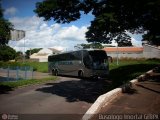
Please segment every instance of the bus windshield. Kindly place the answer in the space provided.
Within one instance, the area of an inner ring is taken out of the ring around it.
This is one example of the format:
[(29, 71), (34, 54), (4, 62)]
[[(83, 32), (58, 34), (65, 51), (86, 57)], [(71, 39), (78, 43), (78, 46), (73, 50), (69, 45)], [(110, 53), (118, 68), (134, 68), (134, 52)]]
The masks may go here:
[(97, 69), (102, 70), (103, 69), (107, 69), (107, 62), (106, 64), (107, 59), (107, 55), (105, 51), (97, 50), (93, 50), (95, 51), (89, 51), (89, 55), (90, 55), (92, 59), (93, 69)]

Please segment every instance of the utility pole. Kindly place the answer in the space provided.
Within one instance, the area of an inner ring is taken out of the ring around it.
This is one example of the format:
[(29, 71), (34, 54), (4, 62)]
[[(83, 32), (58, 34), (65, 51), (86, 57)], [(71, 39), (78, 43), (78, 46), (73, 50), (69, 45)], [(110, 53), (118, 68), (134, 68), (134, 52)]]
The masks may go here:
[(24, 38), (24, 50), (23, 59), (23, 63), (25, 63), (25, 36)]
[(118, 45), (118, 41), (117, 43), (117, 67), (119, 64), (119, 54)]

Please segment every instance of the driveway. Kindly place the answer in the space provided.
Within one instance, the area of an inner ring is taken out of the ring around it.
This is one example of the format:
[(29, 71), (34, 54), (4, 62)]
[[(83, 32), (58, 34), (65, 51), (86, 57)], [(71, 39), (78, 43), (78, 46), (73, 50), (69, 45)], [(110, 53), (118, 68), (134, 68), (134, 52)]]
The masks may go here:
[(41, 118), (43, 118), (41, 114), (45, 115), (47, 114), (51, 115), (50, 118), (54, 118), (56, 115), (60, 115), (65, 117), (66, 120), (66, 116), (63, 115), (70, 115), (71, 118), (74, 119), (73, 115), (76, 115), (76, 119), (80, 119), (83, 115), (94, 102), (98, 97), (99, 95), (103, 94), (107, 91), (106, 89), (109, 84), (108, 83), (104, 81), (100, 81), (82, 80), (77, 78), (61, 77), (60, 76), (59, 80), (53, 81), (51, 81), (47, 83), (39, 85), (32, 85), (27, 87), (19, 88), (13, 91), (11, 91), (7, 94), (0, 94), (0, 113), (3, 114), (9, 114), (7, 113), (20, 115), (29, 114), (23, 117), (26, 117), (32, 114), (31, 118), (32, 118), (34, 113), (34, 117), (41, 115), (40, 119)]

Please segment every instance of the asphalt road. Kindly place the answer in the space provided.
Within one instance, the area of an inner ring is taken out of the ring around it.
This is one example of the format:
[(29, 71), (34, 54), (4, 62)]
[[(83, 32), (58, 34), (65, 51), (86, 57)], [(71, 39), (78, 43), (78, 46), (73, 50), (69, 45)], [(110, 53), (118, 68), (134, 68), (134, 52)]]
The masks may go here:
[[(63, 119), (67, 116), (64, 115), (70, 115), (71, 118), (74, 119), (73, 115), (77, 115), (75, 119), (80, 119), (83, 115), (94, 102), (98, 97), (100, 95), (106, 92), (106, 89), (105, 89), (108, 84), (107, 83), (103, 81), (99, 81), (83, 80), (77, 78), (61, 77), (60, 76), (59, 80), (53, 81), (49, 81), (48, 83), (37, 85), (28, 86), (28, 87), (19, 88), (13, 91), (11, 91), (7, 94), (0, 94), (0, 114), (16, 114), (21, 116), (24, 115), (23, 118), (30, 117), (34, 119), (37, 119), (33, 117), (35, 117), (39, 116), (43, 119), (44, 116), (49, 115), (53, 120), (53, 116), (60, 115), (57, 117), (63, 117), (59, 119)], [(60, 118), (56, 118), (54, 119), (58, 119)]]

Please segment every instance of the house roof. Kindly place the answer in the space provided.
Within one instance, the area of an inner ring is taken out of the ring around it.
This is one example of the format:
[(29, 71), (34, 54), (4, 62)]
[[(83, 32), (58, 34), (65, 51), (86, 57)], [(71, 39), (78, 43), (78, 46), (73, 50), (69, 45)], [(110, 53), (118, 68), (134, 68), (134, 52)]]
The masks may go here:
[(56, 52), (60, 52), (60, 51), (54, 48), (47, 48), (51, 50), (53, 50), (51, 51), (58, 53)]
[(52, 48), (42, 48), (41, 50), (36, 53), (39, 55), (44, 55), (48, 54), (59, 53), (60, 51), (56, 49)]
[(48, 58), (49, 54), (39, 54), (35, 53), (31, 55), (30, 58), (32, 59), (36, 59), (39, 58), (37, 59), (44, 58)]
[(105, 50), (107, 52), (118, 52), (116, 51), (123, 52), (143, 52), (143, 47), (117, 47), (119, 48), (115, 47), (107, 47), (102, 50)]
[(37, 54), (52, 54), (52, 50), (51, 50), (47, 48), (45, 48), (41, 49), (38, 53), (37, 51)]
[(53, 48), (44, 48), (42, 49), (38, 52), (31, 55), (30, 58), (48, 58), (48, 56), (54, 53), (58, 53), (61, 52)]

